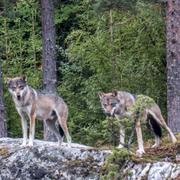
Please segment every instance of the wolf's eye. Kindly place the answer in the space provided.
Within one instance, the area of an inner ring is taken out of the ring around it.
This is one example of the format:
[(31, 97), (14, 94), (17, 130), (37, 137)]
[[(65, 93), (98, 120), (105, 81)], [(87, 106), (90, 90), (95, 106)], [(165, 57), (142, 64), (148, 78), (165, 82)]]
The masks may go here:
[(23, 86), (19, 86), (20, 90), (21, 89), (25, 88)]
[(105, 108), (107, 105), (107, 104), (103, 104)]
[(114, 107), (116, 106), (116, 103), (111, 103), (111, 106)]
[(15, 86), (10, 88), (13, 90), (14, 92), (16, 88)]

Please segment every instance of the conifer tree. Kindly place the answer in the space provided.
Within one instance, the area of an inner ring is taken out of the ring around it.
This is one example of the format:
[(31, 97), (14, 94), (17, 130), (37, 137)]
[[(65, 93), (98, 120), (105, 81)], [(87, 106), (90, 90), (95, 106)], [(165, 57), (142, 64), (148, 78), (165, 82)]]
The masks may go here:
[(180, 25), (179, 21), (180, 17), (180, 8), (179, 10), (180, 5), (180, 1), (168, 0), (167, 17), (167, 88), (168, 108), (168, 121), (170, 128), (174, 131), (172, 132), (179, 133), (180, 131), (180, 56), (179, 52), (180, 48), (180, 32), (179, 34)]
[(3, 101), (3, 87), (2, 78), (2, 74), (1, 65), (0, 68), (0, 138), (2, 137), (6, 137), (7, 135), (7, 131), (5, 117), (5, 109)]
[[(44, 89), (46, 92), (47, 93), (55, 93), (56, 91), (56, 83), (57, 79), (56, 72), (56, 35), (55, 31), (54, 12), (54, 8), (53, 1), (49, 0), (41, 0), (41, 14), (42, 26), (43, 46), (43, 52), (42, 56), (43, 58), (42, 62), (43, 66), (43, 83)], [(55, 136), (50, 132), (46, 126), (45, 124), (44, 127), (44, 139), (47, 140), (54, 140), (55, 138)]]

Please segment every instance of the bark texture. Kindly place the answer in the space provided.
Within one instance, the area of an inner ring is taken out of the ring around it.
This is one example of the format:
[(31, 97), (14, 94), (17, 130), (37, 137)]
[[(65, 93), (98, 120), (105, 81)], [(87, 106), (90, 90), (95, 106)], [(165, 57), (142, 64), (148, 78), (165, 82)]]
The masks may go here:
[(3, 101), (3, 87), (2, 78), (2, 74), (1, 65), (0, 68), (0, 137), (7, 137), (7, 131), (5, 117), (5, 109)]
[[(43, 83), (44, 91), (47, 93), (55, 93), (56, 91), (56, 83), (57, 79), (56, 72), (56, 34), (55, 30), (54, 13), (54, 8), (53, 1), (51, 0), (41, 0), (41, 15), (42, 27), (43, 47), (43, 63), (42, 61), (43, 67)], [(56, 139), (54, 135), (50, 132), (46, 126), (45, 124), (44, 126), (44, 139), (53, 141)]]
[(168, 107), (168, 124), (175, 134), (176, 133), (180, 132), (180, 1), (178, 0), (168, 0), (167, 17), (167, 87), (168, 93), (167, 91)]

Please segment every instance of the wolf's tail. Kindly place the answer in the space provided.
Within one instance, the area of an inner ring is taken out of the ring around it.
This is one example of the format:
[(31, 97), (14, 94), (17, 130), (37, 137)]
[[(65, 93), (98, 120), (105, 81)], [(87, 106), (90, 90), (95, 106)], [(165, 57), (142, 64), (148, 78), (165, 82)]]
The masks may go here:
[(56, 121), (56, 124), (58, 122), (58, 126), (59, 132), (62, 138), (64, 136), (64, 132), (61, 126), (58, 121), (58, 116), (57, 115), (55, 110), (53, 110), (51, 114), (51, 118)]
[(61, 137), (64, 137), (64, 132), (61, 126), (58, 124), (59, 130)]
[(160, 124), (158, 123), (156, 119), (152, 114), (148, 113), (147, 118), (149, 125), (151, 129), (154, 133), (155, 135), (161, 138), (162, 136), (162, 132)]

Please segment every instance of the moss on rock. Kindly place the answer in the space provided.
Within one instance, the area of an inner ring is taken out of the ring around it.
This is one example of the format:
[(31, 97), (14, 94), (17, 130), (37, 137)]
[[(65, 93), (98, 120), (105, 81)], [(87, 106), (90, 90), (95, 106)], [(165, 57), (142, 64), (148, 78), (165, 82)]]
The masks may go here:
[(113, 153), (107, 158), (106, 162), (103, 167), (102, 170), (101, 180), (118, 179), (123, 177), (123, 175), (121, 171), (122, 168), (126, 163), (127, 162), (131, 159), (131, 156), (127, 149), (123, 148), (121, 149), (117, 149), (113, 150)]
[(9, 155), (9, 152), (7, 148), (6, 147), (2, 147), (1, 149), (0, 147), (0, 156), (5, 157)]

